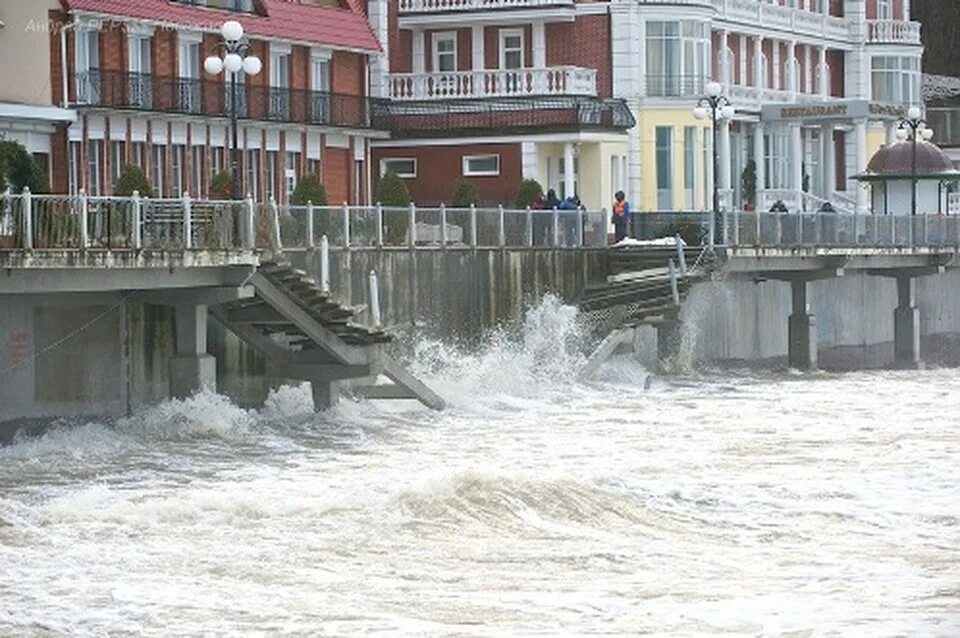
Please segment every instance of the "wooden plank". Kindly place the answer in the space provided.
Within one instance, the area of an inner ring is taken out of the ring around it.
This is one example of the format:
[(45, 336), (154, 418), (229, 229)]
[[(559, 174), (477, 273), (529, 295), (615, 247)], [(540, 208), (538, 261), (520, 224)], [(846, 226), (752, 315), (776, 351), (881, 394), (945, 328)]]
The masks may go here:
[(379, 385), (357, 386), (349, 391), (358, 397), (368, 399), (379, 399), (392, 400), (405, 399), (420, 400), (419, 396), (409, 389), (399, 385), (393, 384), (387, 385)]
[(591, 355), (585, 364), (578, 373), (578, 379), (586, 379), (592, 376), (600, 366), (618, 351), (624, 345), (629, 344), (632, 346), (635, 333), (635, 329), (631, 327), (623, 327), (613, 331), (605, 338)]
[(280, 323), (285, 324), (290, 322), (270, 306), (265, 304), (260, 305), (250, 306), (238, 308), (230, 308), (227, 314), (227, 318), (231, 323), (270, 324)]
[(398, 386), (404, 387), (414, 394), (416, 398), (424, 405), (435, 410), (441, 410), (445, 408), (445, 403), (443, 399), (410, 373), (401, 367), (398, 363), (388, 356), (383, 356), (383, 373)]

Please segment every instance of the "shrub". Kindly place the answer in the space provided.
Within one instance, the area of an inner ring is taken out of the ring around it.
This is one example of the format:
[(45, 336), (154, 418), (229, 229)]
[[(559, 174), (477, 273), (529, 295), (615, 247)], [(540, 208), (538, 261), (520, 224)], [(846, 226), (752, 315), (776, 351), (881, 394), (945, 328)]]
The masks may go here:
[(515, 206), (522, 209), (533, 205), (539, 197), (543, 195), (543, 190), (541, 185), (535, 179), (526, 179), (520, 182), (514, 201)]
[(213, 175), (209, 189), (209, 196), (213, 199), (223, 199), (225, 200), (232, 199), (232, 179), (230, 170), (223, 170)]
[(121, 197), (129, 197), (133, 195), (134, 191), (138, 191), (141, 197), (153, 197), (153, 190), (143, 171), (138, 166), (130, 164), (124, 167), (114, 187), (114, 195)]
[(309, 174), (302, 177), (297, 184), (291, 199), (292, 204), (298, 206), (306, 205), (311, 202), (317, 206), (326, 206), (328, 202), (324, 186), (316, 175)]
[(479, 197), (477, 189), (475, 185), (467, 180), (460, 178), (455, 183), (453, 194), (451, 198), (451, 206), (455, 208), (467, 208), (478, 203)]
[(42, 194), (49, 193), (50, 189), (47, 177), (21, 143), (12, 141), (1, 141), (0, 146), (0, 190), (5, 190), (8, 186), (15, 192), (20, 192), (27, 186), (34, 193)]
[(405, 183), (393, 172), (389, 170), (381, 179), (377, 187), (376, 194), (376, 201), (386, 207), (405, 207), (410, 205), (410, 195)]
[(749, 160), (745, 166), (741, 174), (741, 188), (743, 195), (744, 203), (752, 205), (756, 204), (756, 188), (757, 184), (756, 165), (755, 160)]

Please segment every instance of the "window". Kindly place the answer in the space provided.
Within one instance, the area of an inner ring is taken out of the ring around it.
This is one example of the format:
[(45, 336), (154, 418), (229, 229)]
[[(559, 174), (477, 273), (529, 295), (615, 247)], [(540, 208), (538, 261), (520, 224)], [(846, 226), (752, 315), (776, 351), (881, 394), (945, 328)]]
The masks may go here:
[(192, 169), (191, 190), (198, 198), (204, 194), (203, 182), (204, 162), (204, 146), (193, 146), (191, 151)]
[(126, 165), (125, 148), (124, 142), (112, 142), (111, 147), (111, 157), (112, 179), (114, 185), (119, 179), (125, 165)]
[(131, 163), (142, 169), (145, 167), (145, 142), (133, 142), (131, 149)]
[(312, 98), (311, 102), (313, 121), (315, 123), (326, 123), (329, 121), (330, 103), (330, 64), (328, 59), (314, 57), (312, 60)]
[(297, 184), (300, 161), (300, 154), (295, 152), (286, 152), (285, 182), (286, 202), (289, 203), (292, 197)]
[(89, 140), (87, 150), (88, 154), (87, 163), (87, 177), (88, 195), (94, 196), (98, 196), (102, 194), (101, 185), (103, 158), (103, 142), (99, 140)]
[(389, 172), (395, 173), (398, 177), (405, 178), (417, 178), (417, 160), (414, 158), (391, 158), (389, 159), (382, 159), (380, 163), (380, 172), (382, 176)]
[(877, 19), (882, 20), (892, 20), (891, 0), (877, 0)]
[(464, 156), (462, 162), (462, 171), (464, 176), (496, 176), (500, 174), (500, 155), (479, 155), (477, 156)]
[(657, 191), (657, 206), (659, 211), (668, 211), (673, 210), (673, 200), (672, 139), (673, 131), (672, 127), (655, 127), (655, 156)]
[(179, 73), (178, 94), (180, 110), (187, 113), (200, 113), (200, 81), (198, 77), (200, 66), (200, 42), (181, 39), (179, 47)]
[(180, 4), (194, 6), (199, 6), (216, 9), (220, 9), (234, 12), (249, 13), (257, 13), (254, 0), (175, 0)]
[(151, 37), (131, 36), (128, 43), (129, 53), (129, 97), (130, 105), (134, 107), (147, 108), (152, 106), (151, 56), (152, 42)]
[(210, 147), (211, 159), (211, 175), (214, 176), (224, 170), (225, 166), (225, 149), (222, 147)]
[(183, 193), (185, 189), (184, 170), (184, 160), (185, 146), (181, 145), (173, 145), (171, 148), (171, 182), (172, 196), (176, 197), (180, 197)]
[(155, 145), (153, 148), (153, 175), (152, 186), (157, 197), (163, 197), (166, 192), (164, 187), (165, 183), (165, 173), (167, 156), (166, 151), (166, 147), (162, 145)]
[(457, 69), (457, 45), (456, 32), (434, 33), (432, 37), (433, 49), (433, 56), (432, 63), (434, 72), (455, 72)]
[(78, 195), (80, 187), (80, 176), (79, 172), (81, 153), (81, 143), (72, 141), (69, 144), (69, 151), (70, 159), (69, 163), (68, 180), (69, 182), (68, 187), (70, 195)]
[(272, 198), (276, 199), (278, 195), (277, 182), (277, 176), (279, 160), (279, 151), (267, 151), (267, 168), (265, 186), (266, 184), (266, 196), (268, 200)]
[(318, 159), (308, 159), (308, 174), (316, 176), (319, 178), (321, 174), (321, 161)]
[(76, 70), (77, 76), (76, 80), (77, 102), (96, 105), (100, 102), (101, 90), (101, 78), (99, 68), (99, 33), (96, 29), (82, 28), (77, 30), (76, 41)]
[(647, 21), (646, 48), (647, 60), (646, 64), (647, 88), (647, 95), (660, 97), (698, 95), (702, 92), (705, 80), (710, 72), (709, 50), (710, 36), (708, 23), (690, 21), (678, 22)]
[(684, 127), (683, 159), (684, 165), (684, 193), (685, 197), (684, 208), (690, 210), (695, 208), (695, 193), (696, 181), (695, 172), (696, 150), (696, 127)]
[(871, 61), (872, 67), (871, 79), (872, 83), (872, 99), (876, 101), (899, 105), (906, 104), (918, 104), (920, 99), (919, 91), (920, 81), (920, 63), (918, 58), (903, 58), (891, 56), (873, 57)]
[(524, 31), (521, 29), (502, 29), (500, 32), (500, 69), (519, 69), (524, 68)]
[(284, 120), (288, 119), (289, 113), (290, 59), (290, 54), (286, 52), (275, 52), (271, 54), (270, 99), (270, 114), (272, 118)]
[(247, 193), (252, 194), (254, 198), (259, 198), (260, 159), (260, 150), (251, 150), (247, 152), (246, 172), (247, 180)]

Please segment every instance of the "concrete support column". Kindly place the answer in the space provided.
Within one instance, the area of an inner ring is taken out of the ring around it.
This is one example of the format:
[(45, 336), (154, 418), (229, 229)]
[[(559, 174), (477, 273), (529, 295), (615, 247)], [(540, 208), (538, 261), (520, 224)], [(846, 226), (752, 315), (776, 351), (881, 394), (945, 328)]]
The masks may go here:
[(768, 61), (772, 69), (772, 83), (771, 88), (775, 90), (779, 90), (783, 89), (783, 84), (781, 72), (781, 42), (777, 40), (772, 40), (772, 61)]
[[(866, 119), (860, 119), (855, 122), (854, 143), (854, 155), (855, 159), (854, 174), (861, 174), (865, 172), (867, 164), (866, 150), (867, 144), (867, 123)], [(857, 212), (865, 212), (867, 209), (867, 190), (858, 184), (855, 187)]]
[(802, 279), (790, 280), (792, 299), (792, 312), (788, 321), (788, 365), (799, 370), (815, 370), (818, 366), (817, 337), (815, 316), (811, 314), (807, 298), (807, 281)]
[(747, 86), (747, 35), (739, 35), (739, 52), (738, 65), (739, 81), (736, 83), (740, 86)]
[(175, 306), (175, 354), (169, 361), (170, 390), (171, 396), (178, 398), (187, 397), (203, 389), (216, 390), (216, 358), (207, 354), (207, 306), (203, 305)]
[(728, 30), (720, 30), (720, 41), (719, 45), (720, 49), (718, 58), (719, 62), (718, 66), (720, 76), (719, 81), (723, 84), (725, 93), (729, 94), (729, 89), (731, 72), (730, 63), (730, 57), (728, 54), (729, 46), (728, 42), (729, 34)]
[(311, 388), (314, 401), (314, 409), (317, 411), (325, 410), (336, 406), (340, 399), (343, 382), (339, 381), (315, 380), (311, 381)]
[(833, 128), (831, 125), (826, 125), (821, 128), (821, 142), (822, 150), (821, 157), (823, 158), (822, 173), (823, 197), (828, 200), (832, 198), (836, 189), (835, 176), (836, 178), (836, 158)]
[(484, 25), (473, 25), (471, 29), (472, 55), (472, 69), (475, 71), (483, 71), (485, 64), (485, 50)]
[(632, 211), (639, 211), (642, 207), (642, 176), (641, 172), (642, 166), (641, 154), (640, 125), (641, 120), (639, 110), (635, 105), (631, 105), (631, 110), (639, 125), (627, 130), (628, 152), (628, 187), (627, 192)]
[(546, 67), (546, 51), (545, 26), (545, 22), (534, 22), (532, 25), (532, 57), (533, 67), (538, 69)]
[(798, 208), (802, 209), (803, 203), (803, 192), (802, 188), (803, 182), (803, 142), (802, 129), (800, 125), (795, 123), (790, 123), (790, 130), (791, 175), (791, 186), (794, 191)]
[(804, 93), (813, 93), (812, 77), (813, 77), (811, 62), (811, 47), (808, 45), (803, 45), (803, 54), (802, 71), (803, 85), (800, 90)]
[(664, 317), (664, 321), (656, 326), (657, 342), (657, 359), (661, 371), (665, 372), (674, 366), (680, 353), (682, 338), (682, 324), (677, 313), (671, 313)]
[(719, 168), (720, 172), (718, 184), (721, 192), (721, 209), (729, 209), (733, 203), (730, 200), (731, 178), (731, 151), (730, 120), (724, 119), (720, 122), (719, 149)]
[(795, 100), (796, 94), (799, 90), (799, 79), (798, 66), (796, 62), (796, 41), (791, 41), (788, 43), (786, 68), (787, 76), (787, 89), (791, 94), (791, 98)]
[(756, 37), (753, 42), (754, 46), (754, 50), (753, 65), (754, 69), (753, 73), (754, 87), (758, 89), (763, 89), (766, 84), (763, 72), (762, 53), (763, 37)]
[(819, 93), (821, 96), (826, 97), (829, 95), (829, 77), (826, 59), (826, 46), (820, 46), (818, 52), (818, 65)]
[(912, 369), (920, 367), (920, 318), (919, 309), (915, 303), (915, 279), (907, 275), (897, 276), (898, 305), (894, 312), (894, 341), (895, 367)]
[(425, 73), (425, 32), (421, 29), (414, 29), (412, 35), (412, 73)]
[(765, 209), (766, 166), (765, 149), (765, 127), (762, 122), (758, 122), (754, 128), (754, 157), (756, 168), (756, 207), (759, 212)]
[(563, 148), (564, 156), (564, 180), (565, 190), (564, 197), (568, 197), (575, 194), (574, 183), (575, 185), (574, 156), (574, 142), (565, 142)]

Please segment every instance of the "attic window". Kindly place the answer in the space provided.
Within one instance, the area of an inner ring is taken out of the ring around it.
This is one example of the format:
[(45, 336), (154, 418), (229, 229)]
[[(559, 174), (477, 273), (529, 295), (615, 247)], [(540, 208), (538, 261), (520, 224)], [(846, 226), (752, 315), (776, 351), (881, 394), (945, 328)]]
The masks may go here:
[(258, 8), (258, 4), (257, 0), (174, 0), (179, 4), (191, 6), (204, 7), (214, 9), (224, 10), (238, 13), (261, 14)]

